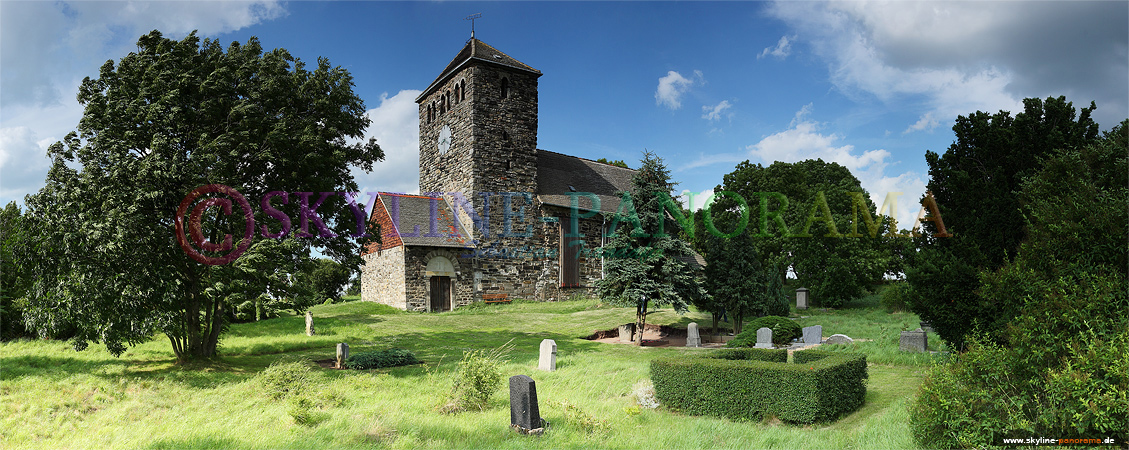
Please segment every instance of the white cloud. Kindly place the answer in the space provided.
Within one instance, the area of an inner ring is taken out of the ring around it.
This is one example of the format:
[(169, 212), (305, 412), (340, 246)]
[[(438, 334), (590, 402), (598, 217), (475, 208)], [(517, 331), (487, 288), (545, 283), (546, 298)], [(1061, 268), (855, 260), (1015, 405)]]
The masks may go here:
[(667, 75), (660, 78), (658, 84), (655, 94), (656, 104), (661, 106), (665, 106), (670, 109), (675, 110), (681, 107), (681, 96), (690, 89), (693, 85), (702, 83), (703, 79), (703, 75), (701, 71), (695, 69), (693, 77), (688, 78), (675, 71), (668, 71)]
[(683, 190), (680, 196), (678, 197), (683, 208), (695, 211), (707, 206), (712, 202), (714, 194), (714, 189), (711, 188), (700, 192), (693, 192), (689, 190)]
[(711, 121), (719, 121), (723, 112), (730, 108), (732, 104), (726, 100), (724, 100), (714, 106), (704, 105), (702, 107), (703, 113), (702, 118)]
[(757, 59), (761, 59), (767, 56), (772, 56), (778, 59), (783, 59), (790, 55), (791, 49), (791, 42), (797, 37), (793, 36), (790, 38), (787, 36), (782, 36), (775, 47), (766, 47), (757, 57)]
[(380, 105), (368, 111), (367, 115), (372, 121), (364, 137), (365, 141), (374, 136), (385, 154), (385, 160), (375, 164), (372, 173), (366, 173), (355, 167), (352, 172), (361, 192), (382, 191), (387, 192), (418, 193), (419, 183), (419, 174), (418, 107), (414, 100), (422, 91), (416, 90), (403, 90), (390, 98), (387, 93), (381, 94)]
[(925, 181), (923, 176), (914, 172), (888, 175), (885, 170), (891, 165), (887, 160), (892, 156), (887, 150), (880, 149), (858, 152), (853, 145), (839, 143), (843, 139), (836, 134), (824, 134), (819, 131), (820, 124), (809, 119), (813, 104), (807, 104), (798, 111), (787, 129), (763, 138), (758, 142), (746, 147), (753, 161), (768, 165), (777, 161), (789, 163), (811, 159), (821, 159), (827, 162), (835, 162), (849, 169), (859, 180), (877, 206), (881, 207), (889, 192), (903, 192), (896, 202), (896, 218), (900, 227), (908, 229), (912, 224), (913, 218), (918, 211), (917, 200), (925, 191)]
[(914, 131), (928, 131), (930, 132), (940, 125), (938, 121), (934, 116), (932, 110), (922, 115), (918, 121), (906, 129), (902, 134), (904, 135)]
[(1123, 2), (862, 2), (778, 2), (768, 8), (768, 13), (790, 25), (828, 65), (831, 82), (843, 93), (858, 98), (872, 96), (885, 103), (922, 104), (937, 125), (928, 120), (908, 125), (907, 131), (925, 131), (975, 111), (1022, 111), (1021, 98), (1065, 95), (1081, 107), (1096, 99), (1099, 106), (1094, 117), (1107, 128), (1129, 114), (1129, 88), (1124, 79), (1129, 70), (1129, 43), (1124, 39), (1129, 30), (1129, 6)]

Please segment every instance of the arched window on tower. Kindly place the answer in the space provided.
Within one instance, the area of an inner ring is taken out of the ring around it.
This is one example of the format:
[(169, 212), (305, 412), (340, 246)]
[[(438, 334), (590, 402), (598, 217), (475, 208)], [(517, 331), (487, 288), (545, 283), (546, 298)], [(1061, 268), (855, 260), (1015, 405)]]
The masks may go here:
[(503, 99), (508, 98), (509, 94), (509, 82), (508, 78), (502, 78), (500, 87), (501, 89), (501, 98)]
[(460, 96), (460, 101), (466, 100), (465, 99), (465, 89), (466, 91), (465, 84), (465, 80), (464, 80), (460, 82), (460, 90), (459, 88)]
[(427, 123), (431, 123), (433, 120), (433, 110), (432, 105), (428, 104), (427, 107), (426, 113), (426, 117)]

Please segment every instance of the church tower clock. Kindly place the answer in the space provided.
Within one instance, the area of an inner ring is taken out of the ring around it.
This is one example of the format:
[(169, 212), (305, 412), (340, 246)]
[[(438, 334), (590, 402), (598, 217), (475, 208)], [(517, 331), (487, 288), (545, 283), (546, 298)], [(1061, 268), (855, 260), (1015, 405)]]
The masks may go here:
[[(473, 203), (476, 212), (490, 207), (490, 236), (483, 236), (464, 214), (460, 214), (466, 230), (472, 232), (473, 239), (482, 243), (497, 241), (503, 231), (501, 208), (505, 201), (515, 210), (524, 203), (527, 215), (534, 210), (532, 201), (519, 193), (537, 193), (537, 172), (538, 82), (541, 72), (472, 37), (441, 73), (416, 99), (419, 106), (419, 162), (421, 194), (438, 192), (450, 198), (448, 193), (457, 192)], [(485, 197), (490, 205), (483, 204)]]

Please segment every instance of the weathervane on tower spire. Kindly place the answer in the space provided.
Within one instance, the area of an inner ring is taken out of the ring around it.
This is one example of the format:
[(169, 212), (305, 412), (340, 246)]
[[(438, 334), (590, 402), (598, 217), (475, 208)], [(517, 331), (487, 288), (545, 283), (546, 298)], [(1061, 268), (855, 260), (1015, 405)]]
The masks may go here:
[(470, 20), (472, 24), (472, 28), (471, 39), (475, 39), (474, 20), (482, 17), (482, 13), (475, 13), (464, 18), (464, 20)]

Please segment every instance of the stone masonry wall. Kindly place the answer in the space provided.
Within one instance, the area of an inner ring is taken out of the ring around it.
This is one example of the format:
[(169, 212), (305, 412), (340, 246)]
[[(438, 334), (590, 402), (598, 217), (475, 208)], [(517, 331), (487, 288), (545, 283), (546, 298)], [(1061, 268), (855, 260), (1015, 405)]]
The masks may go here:
[(404, 246), (392, 248), (373, 252), (363, 255), (364, 264), (362, 268), (361, 283), (361, 300), (385, 304), (400, 309), (405, 309), (405, 255)]

